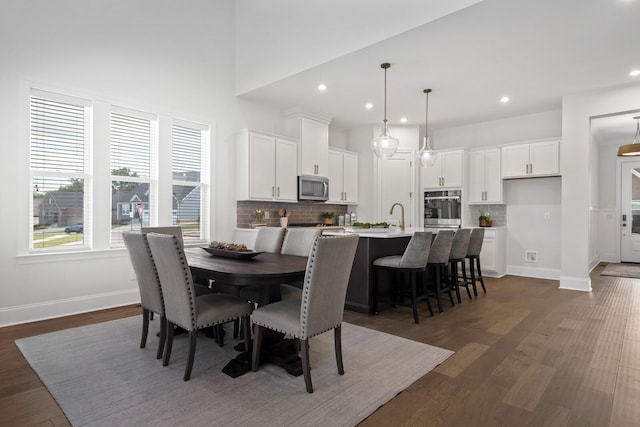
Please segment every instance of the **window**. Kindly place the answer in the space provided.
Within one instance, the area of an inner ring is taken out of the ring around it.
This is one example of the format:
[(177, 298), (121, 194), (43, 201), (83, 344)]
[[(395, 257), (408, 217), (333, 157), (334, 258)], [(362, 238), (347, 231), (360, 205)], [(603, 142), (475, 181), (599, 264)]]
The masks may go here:
[(34, 90), (30, 95), (29, 133), (30, 143), (30, 181), (32, 190), (31, 207), (33, 233), (30, 233), (30, 249), (49, 249), (83, 247), (88, 245), (84, 232), (84, 225), (90, 218), (90, 195), (91, 181), (89, 155), (90, 115), (90, 101)]
[(113, 108), (110, 117), (110, 141), (111, 201), (111, 245), (123, 245), (122, 231), (131, 230), (150, 225), (150, 215), (154, 206), (151, 188), (152, 168), (152, 148), (155, 144), (155, 117), (147, 114)]
[(182, 123), (175, 122), (172, 127), (172, 209), (173, 223), (181, 226), (185, 242), (202, 240), (206, 238), (203, 226), (207, 221), (209, 213), (208, 192), (208, 134), (207, 127), (191, 123)]

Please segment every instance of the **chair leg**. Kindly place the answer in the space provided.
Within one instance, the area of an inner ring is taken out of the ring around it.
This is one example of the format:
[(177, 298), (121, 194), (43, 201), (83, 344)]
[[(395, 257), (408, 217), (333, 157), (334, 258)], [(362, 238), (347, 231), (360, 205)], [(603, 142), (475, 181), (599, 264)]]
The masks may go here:
[(463, 258), (461, 261), (462, 271), (462, 276), (463, 280), (462, 283), (464, 283), (465, 288), (470, 299), (472, 298), (471, 293), (469, 287), (469, 283), (468, 278), (466, 272), (466, 259)]
[(435, 271), (436, 293), (436, 298), (439, 311), (441, 314), (443, 311), (443, 309), (441, 297), (441, 267), (437, 264), (435, 267)]
[(477, 271), (480, 282), (484, 293), (486, 293), (486, 290), (481, 270), (480, 261), (480, 257), (476, 258), (477, 264)]
[(163, 366), (167, 366), (169, 363), (170, 358), (171, 354), (174, 335), (174, 326), (171, 322), (167, 321), (167, 334), (165, 351), (164, 353)]
[(377, 268), (373, 268), (372, 277), (373, 281), (372, 286), (372, 308), (373, 314), (378, 314), (378, 282), (380, 274), (380, 273)]
[(234, 339), (238, 339), (239, 335), (239, 328), (240, 330), (239, 323), (239, 319), (235, 319), (234, 322), (233, 333), (233, 337)]
[[(452, 308), (453, 307), (455, 306), (455, 303), (453, 299), (452, 290), (452, 286), (451, 283), (448, 287), (448, 294)], [(442, 266), (443, 270), (442, 278), (443, 277), (446, 281), (446, 277), (447, 279), (449, 273), (447, 264), (446, 264)]]
[(417, 324), (419, 324), (418, 310), (417, 305), (417, 301), (416, 278), (416, 273), (412, 272), (409, 272), (410, 277), (411, 295), (411, 299), (414, 321)]
[(262, 337), (262, 327), (256, 324), (254, 327), (254, 338), (252, 356), (252, 371), (257, 372), (259, 366), (260, 352)]
[(154, 312), (150, 312), (150, 320), (153, 321), (154, 319)]
[(458, 276), (457, 265), (457, 261), (453, 261), (451, 264), (451, 284), (454, 288), (456, 295), (457, 300), (460, 305), (461, 302), (461, 297), (458, 284)]
[(310, 371), (309, 352), (309, 345), (308, 340), (300, 340), (301, 353), (302, 365), (303, 372), (306, 388), (307, 393), (313, 393), (313, 388), (312, 384)]
[(478, 295), (476, 283), (475, 262), (474, 258), (469, 258), (470, 272), (470, 280), (473, 288), (474, 294), (477, 298)]
[(196, 347), (197, 335), (197, 330), (189, 331), (189, 335), (190, 343), (188, 357), (184, 375), (183, 380), (186, 381), (189, 381), (193, 366)]
[(223, 347), (224, 345), (224, 336), (223, 325), (221, 324), (219, 324), (212, 327), (216, 332), (218, 339), (218, 343), (219, 347)]
[(166, 340), (167, 340), (167, 321), (165, 316), (160, 316), (160, 334), (158, 348), (157, 352), (156, 359), (161, 359), (163, 354), (164, 349)]
[(245, 351), (249, 354), (251, 354), (251, 348), (252, 344), (250, 326), (250, 320), (249, 316), (246, 316), (241, 319), (242, 328), (243, 328), (245, 347)]
[(339, 326), (334, 329), (334, 334), (335, 352), (338, 371), (339, 375), (344, 375), (344, 369), (342, 356), (341, 335), (341, 326)]
[(145, 348), (148, 334), (149, 324), (149, 320), (150, 314), (149, 310), (143, 308), (142, 317), (143, 322), (141, 339), (140, 348)]
[(434, 315), (434, 314), (430, 301), (429, 297), (427, 296), (426, 300), (430, 315), (432, 318)]

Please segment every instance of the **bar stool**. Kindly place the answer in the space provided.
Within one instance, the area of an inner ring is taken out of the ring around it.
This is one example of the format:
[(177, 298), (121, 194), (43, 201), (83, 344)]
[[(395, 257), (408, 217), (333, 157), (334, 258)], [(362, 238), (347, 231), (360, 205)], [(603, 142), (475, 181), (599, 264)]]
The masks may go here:
[(442, 292), (447, 292), (452, 306), (456, 305), (451, 294), (451, 289), (446, 280), (446, 272), (454, 236), (454, 230), (440, 230), (437, 234), (431, 246), (427, 264), (427, 269), (434, 271), (434, 284), (433, 291), (434, 291), (440, 313), (443, 312), (441, 297)]
[(464, 286), (467, 291), (468, 297), (472, 298), (466, 279), (466, 272), (464, 268), (462, 268), (463, 278), (462, 282), (459, 281), (458, 274), (458, 264), (464, 264), (467, 255), (470, 239), (471, 229), (467, 228), (456, 230), (452, 243), (449, 259), (449, 276), (450, 284), (455, 290), (458, 303), (461, 303), (461, 299), (460, 295), (459, 286)]
[[(419, 296), (417, 290), (417, 275), (425, 270), (429, 257), (431, 246), (432, 236), (432, 232), (415, 232), (403, 254), (404, 255), (397, 255), (387, 256), (375, 259), (373, 263), (374, 273), (378, 270), (386, 270), (399, 273), (405, 278), (409, 276), (411, 299), (414, 321), (417, 325), (419, 321), (417, 306), (417, 302), (426, 300), (431, 316), (433, 316), (433, 311), (426, 291)], [(377, 306), (378, 291), (377, 274), (374, 278), (374, 306)]]
[[(486, 290), (482, 275), (480, 263), (480, 255), (484, 239), (485, 229), (483, 228), (474, 228), (471, 232), (469, 244), (466, 257), (469, 261), (470, 269), (470, 278), (465, 281), (473, 286), (474, 295), (477, 296), (476, 280), (480, 281), (484, 294)], [(463, 262), (463, 274), (466, 275), (465, 266)]]

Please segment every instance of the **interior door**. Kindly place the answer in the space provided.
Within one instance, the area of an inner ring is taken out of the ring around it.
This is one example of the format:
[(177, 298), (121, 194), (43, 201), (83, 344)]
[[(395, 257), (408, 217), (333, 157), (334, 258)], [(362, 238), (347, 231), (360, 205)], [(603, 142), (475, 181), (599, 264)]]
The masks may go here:
[(640, 263), (640, 162), (626, 162), (621, 164), (621, 260), (623, 262), (629, 262)]
[(409, 227), (413, 226), (413, 211), (414, 213), (413, 194), (414, 190), (413, 183), (414, 172), (413, 163), (413, 154), (410, 152), (396, 152), (392, 158), (381, 160), (381, 203), (379, 217), (381, 221), (400, 220), (400, 208), (395, 208), (393, 214), (389, 213), (392, 205), (395, 203), (402, 203), (405, 213), (405, 226)]

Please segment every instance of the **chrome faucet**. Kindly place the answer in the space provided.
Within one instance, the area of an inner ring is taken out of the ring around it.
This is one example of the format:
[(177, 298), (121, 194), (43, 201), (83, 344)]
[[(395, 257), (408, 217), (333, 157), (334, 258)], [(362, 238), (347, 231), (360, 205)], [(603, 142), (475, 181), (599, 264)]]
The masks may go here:
[(393, 209), (394, 211), (395, 206), (400, 206), (401, 210), (401, 214), (400, 227), (401, 230), (405, 230), (405, 215), (404, 206), (400, 203), (394, 203), (391, 208), (389, 213), (390, 215), (393, 214)]

